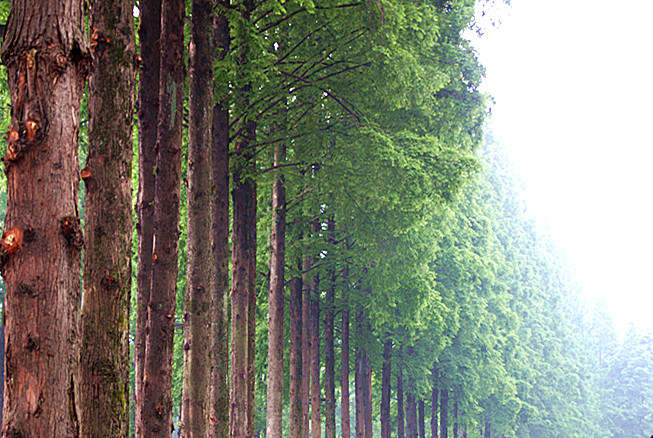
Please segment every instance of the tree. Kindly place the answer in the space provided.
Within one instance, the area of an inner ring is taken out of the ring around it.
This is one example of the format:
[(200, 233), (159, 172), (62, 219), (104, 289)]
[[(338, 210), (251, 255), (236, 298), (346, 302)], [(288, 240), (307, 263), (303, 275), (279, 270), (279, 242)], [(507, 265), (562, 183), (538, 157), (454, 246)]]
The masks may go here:
[(2, 436), (78, 436), (79, 427), (75, 394), (77, 390), (79, 351), (78, 315), (80, 280), (80, 258), (83, 242), (78, 206), (79, 167), (78, 158), (79, 109), (90, 60), (90, 50), (84, 30), (83, 1), (63, 0), (58, 2), (38, 1), (13, 1), (5, 30), (1, 55), (7, 71), (12, 108), (7, 150), (4, 160), (7, 178), (7, 209), (1, 245), (1, 271), (6, 284), (5, 319), (6, 357)]
[(207, 437), (209, 430), (210, 398), (212, 356), (211, 328), (213, 305), (213, 300), (217, 299), (212, 282), (212, 244), (211, 181), (212, 173), (211, 158), (212, 140), (211, 131), (213, 115), (213, 68), (211, 60), (213, 53), (213, 0), (193, 0), (192, 5), (190, 60), (189, 133), (188, 150), (188, 223), (186, 296), (184, 314), (184, 368), (182, 394), (182, 437)]
[(131, 287), (132, 189), (131, 173), (132, 159), (132, 133), (136, 67), (133, 17), (131, 1), (91, 1), (91, 48), (93, 52), (93, 71), (89, 83), (88, 110), (89, 114), (88, 155), (85, 168), (80, 172), (86, 187), (85, 208), (85, 248), (80, 325), (81, 336), (80, 359), (79, 419), (81, 436), (124, 437), (128, 436), (129, 396), (129, 311)]
[(178, 258), (179, 216), (182, 147), (182, 123), (185, 70), (183, 61), (184, 47), (183, 34), (185, 2), (180, 0), (163, 0), (161, 7), (161, 52), (159, 96), (159, 111), (157, 119), (157, 131), (156, 186), (154, 196), (154, 229), (152, 253), (151, 291), (148, 305), (147, 336), (144, 361), (143, 388), (143, 428), (141, 432), (143, 437), (162, 436), (172, 429), (172, 397), (171, 393), (174, 323)]

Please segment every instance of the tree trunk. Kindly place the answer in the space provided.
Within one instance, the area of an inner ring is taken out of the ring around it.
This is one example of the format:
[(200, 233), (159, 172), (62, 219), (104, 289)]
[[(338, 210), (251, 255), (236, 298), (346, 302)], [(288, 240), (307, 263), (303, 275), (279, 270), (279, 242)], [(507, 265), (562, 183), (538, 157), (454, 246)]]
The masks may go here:
[(365, 350), (363, 360), (364, 382), (363, 390), (364, 389), (363, 397), (364, 395), (364, 416), (365, 438), (372, 438), (373, 431), (372, 424), (372, 398), (371, 387), (372, 369), (369, 356)]
[(302, 294), (301, 261), (298, 262), (297, 275), (290, 281), (290, 332), (289, 365), (289, 399), (290, 417), (289, 434), (290, 438), (304, 438), (303, 427), (302, 390), (302, 366), (303, 362), (302, 355)]
[(404, 408), (404, 402), (403, 381), (403, 377), (401, 367), (399, 373), (397, 377), (397, 411), (398, 433), (398, 438), (405, 438), (405, 431)]
[(135, 436), (142, 437), (143, 421), (143, 407), (144, 403), (143, 392), (146, 334), (148, 319), (148, 309), (152, 284), (154, 213), (154, 197), (156, 180), (155, 169), (156, 159), (157, 121), (159, 106), (160, 60), (161, 0), (141, 0), (139, 4), (140, 12), (140, 23), (139, 34), (141, 65), (139, 75), (138, 98), (139, 178), (139, 184), (136, 211), (137, 215), (138, 248), (136, 318), (136, 330), (134, 348), (135, 376)]
[[(320, 370), (320, 311), (319, 300), (320, 296), (319, 287), (319, 276), (315, 271), (312, 277), (310, 306), (311, 336), (311, 348), (310, 353), (311, 359), (310, 363), (311, 373), (311, 438), (321, 438), (321, 403)], [(312, 231), (314, 236), (317, 236), (321, 226), (317, 220), (312, 223)], [(314, 256), (311, 260), (311, 265), (313, 266), (318, 262)]]
[(418, 404), (418, 424), (419, 438), (426, 438), (425, 425), (425, 404), (423, 400), (420, 400)]
[(350, 438), (351, 434), (350, 415), (349, 377), (349, 366), (350, 350), (349, 346), (350, 336), (350, 316), (348, 290), (348, 267), (345, 267), (343, 274), (342, 304), (343, 308), (342, 313), (341, 353), (341, 421), (341, 430), (342, 438)]
[[(439, 405), (438, 397), (439, 391), (436, 382), (434, 381), (431, 396), (431, 434), (432, 438), (438, 438), (438, 420), (437, 416), (438, 412), (438, 403)], [(435, 376), (435, 369), (434, 374)]]
[[(336, 431), (335, 422), (335, 359), (334, 336), (334, 322), (335, 290), (336, 278), (335, 269), (331, 266), (330, 273), (331, 283), (326, 293), (325, 302), (325, 319), (324, 317), (325, 346), (325, 438), (335, 438)], [(327, 226), (328, 238), (331, 245), (335, 246), (335, 223), (333, 217), (330, 217), (327, 222)]]
[(302, 350), (304, 354), (302, 356), (302, 383), (301, 387), (302, 409), (302, 429), (309, 435), (310, 427), (309, 421), (310, 381), (310, 354), (312, 346), (311, 341), (311, 306), (310, 308), (311, 301), (310, 297), (311, 291), (310, 284), (310, 280), (307, 273), (310, 268), (310, 259), (308, 253), (303, 255), (302, 268)]
[(491, 438), (491, 423), (487, 418), (485, 421), (484, 434), (484, 438)]
[[(283, 398), (283, 368), (284, 314), (284, 281), (286, 221), (286, 201), (285, 180), (282, 171), (277, 168), (275, 175), (272, 200), (273, 218), (273, 226), (270, 238), (271, 257), (270, 262), (269, 310), (268, 331), (268, 370), (267, 393), (267, 414), (266, 437), (273, 438), (282, 438)], [(282, 141), (275, 146), (273, 166), (278, 166), (286, 160), (286, 150), (285, 145)]]
[(5, 316), (6, 360), (2, 437), (78, 437), (79, 427), (75, 398), (79, 356), (78, 320), (80, 277), (80, 257), (83, 241), (77, 204), (79, 179), (78, 144), (79, 108), (90, 59), (89, 49), (84, 30), (83, 2), (79, 0), (46, 1), (42, 0), (13, 0), (2, 46), (2, 61), (6, 67), (11, 101), (11, 123), (7, 137), (7, 154), (4, 159), (7, 179), (7, 207), (1, 245), (0, 269), (6, 285)]
[(212, 64), (213, 46), (213, 0), (192, 0), (190, 59), (189, 127), (188, 156), (188, 202), (187, 275), (184, 317), (184, 360), (182, 393), (181, 436), (192, 438), (205, 438), (209, 432), (210, 397), (212, 356), (212, 343), (211, 332), (214, 267), (213, 266), (211, 238), (212, 219), (211, 210), (212, 173), (211, 160), (211, 138), (213, 95), (213, 71)]
[[(247, 361), (247, 387), (248, 427), (247, 436), (250, 437), (254, 436), (255, 409), (255, 384), (256, 324), (256, 304), (257, 300), (256, 285), (257, 235), (257, 223), (256, 219), (257, 205), (257, 184), (252, 180), (251, 203), (251, 210), (248, 216), (249, 221), (248, 228), (251, 235), (251, 244), (249, 250), (249, 261), (248, 310), (248, 333), (247, 342), (248, 346)], [(252, 126), (251, 145), (255, 142), (255, 123)], [(252, 156), (250, 160), (251, 166), (249, 172), (252, 172), (255, 167), (255, 158)]]
[[(234, 98), (236, 112), (240, 120), (238, 126), (240, 134), (235, 143), (234, 160), (238, 167), (234, 170), (232, 197), (233, 202), (232, 275), (231, 300), (232, 306), (231, 331), (231, 367), (229, 436), (233, 438), (246, 438), (252, 429), (250, 422), (252, 403), (250, 395), (252, 386), (250, 381), (253, 373), (250, 340), (256, 334), (251, 332), (251, 314), (254, 310), (251, 305), (255, 298), (250, 295), (255, 292), (252, 288), (255, 277), (256, 229), (256, 184), (253, 178), (254, 166), (253, 152), (250, 146), (254, 143), (256, 135), (256, 123), (248, 117), (252, 86), (249, 77), (239, 76)], [(239, 25), (236, 31), (241, 39), (239, 58), (242, 71), (246, 71), (250, 63), (250, 46), (249, 36), (250, 16), (254, 6), (252, 0), (247, 0), (241, 5)]]
[(184, 20), (185, 2), (180, 0), (163, 0), (161, 8), (161, 61), (157, 134), (156, 184), (154, 206), (154, 230), (152, 256), (153, 262), (148, 317), (143, 390), (143, 437), (156, 437), (167, 436), (172, 429), (172, 398), (171, 394), (176, 288), (178, 261), (179, 214), (182, 147), (182, 123), (184, 88)]
[(448, 413), (449, 395), (448, 390), (442, 389), (440, 392), (441, 396), (440, 397), (441, 400), (440, 405), (440, 434), (441, 438), (448, 438)]
[(417, 427), (417, 418), (416, 403), (414, 394), (408, 391), (406, 398), (406, 426), (407, 438), (417, 438), (418, 434)]
[(80, 327), (81, 336), (79, 408), (81, 436), (127, 437), (129, 420), (129, 308), (131, 287), (132, 187), (131, 175), (132, 157), (132, 137), (135, 79), (135, 45), (131, 2), (126, 0), (112, 1), (93, 0), (91, 4), (91, 46), (94, 53), (93, 70), (89, 85), (88, 111), (89, 115), (88, 156), (82, 176), (86, 186), (85, 247)]
[(457, 402), (454, 402), (453, 409), (453, 438), (458, 438), (458, 426), (459, 428), (458, 419), (458, 407)]
[(382, 395), (380, 417), (381, 415), (381, 438), (390, 438), (390, 408), (391, 386), (391, 376), (392, 341), (388, 339), (389, 335), (386, 335), (387, 340), (385, 341), (384, 346), (383, 357), (384, 361), (382, 369)]
[[(229, 116), (227, 95), (215, 96), (216, 102), (213, 109), (211, 165), (212, 169), (213, 189), (211, 213), (212, 217), (212, 245), (213, 267), (215, 271), (213, 283), (212, 316), (213, 320), (212, 349), (214, 355), (211, 379), (211, 407), (210, 420), (211, 428), (209, 436), (213, 438), (227, 438), (229, 419), (229, 392), (228, 383), (229, 353), (226, 307), (226, 300), (228, 296), (229, 262), (228, 236), (229, 230)], [(224, 10), (214, 16), (215, 59), (220, 60), (225, 57), (230, 45), (229, 27)]]
[[(355, 351), (355, 398), (356, 438), (365, 438), (365, 427), (364, 420), (365, 422), (364, 392), (364, 363), (363, 359), (364, 355), (362, 348), (357, 344)], [(357, 314), (357, 327), (359, 323), (359, 318), (360, 311)]]

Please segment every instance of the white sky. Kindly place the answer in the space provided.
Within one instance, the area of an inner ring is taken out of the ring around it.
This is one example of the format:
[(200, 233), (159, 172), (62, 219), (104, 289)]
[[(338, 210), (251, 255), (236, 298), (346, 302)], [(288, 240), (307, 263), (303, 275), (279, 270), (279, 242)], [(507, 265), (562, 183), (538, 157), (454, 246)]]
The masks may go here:
[(527, 204), (565, 249), (576, 266), (580, 281), (588, 294), (605, 297), (619, 331), (623, 331), (631, 321), (639, 327), (653, 327), (653, 0), (512, 0), (512, 8), (503, 7), (491, 14), (502, 18), (499, 28), (487, 30), (476, 46), (482, 63), (487, 67), (486, 89), (495, 97), (493, 121), (495, 133), (507, 149), (526, 187)]

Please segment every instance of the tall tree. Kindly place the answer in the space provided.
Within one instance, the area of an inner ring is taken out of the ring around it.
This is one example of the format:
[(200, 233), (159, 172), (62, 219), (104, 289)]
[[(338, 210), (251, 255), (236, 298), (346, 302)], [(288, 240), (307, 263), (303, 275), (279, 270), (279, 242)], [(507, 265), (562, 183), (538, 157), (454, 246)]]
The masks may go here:
[(343, 282), (341, 302), (342, 302), (341, 337), (341, 409), (342, 413), (341, 424), (341, 432), (343, 438), (350, 438), (351, 433), (350, 416), (350, 394), (349, 390), (350, 354), (350, 319), (349, 296), (349, 267), (345, 264), (343, 275)]
[(90, 50), (84, 28), (84, 2), (80, 0), (44, 1), (18, 0), (12, 2), (2, 44), (1, 57), (6, 68), (11, 98), (11, 123), (8, 134), (7, 154), (4, 159), (7, 181), (7, 207), (0, 251), (0, 268), (6, 285), (5, 316), (6, 357), (2, 436), (78, 436), (80, 432), (75, 395), (77, 388), (79, 341), (78, 326), (81, 255), (83, 239), (78, 208), (79, 161), (78, 152), (79, 109), (90, 60)]
[(141, 61), (139, 75), (138, 98), (139, 183), (136, 208), (137, 215), (138, 255), (137, 271), (136, 328), (134, 347), (135, 379), (135, 436), (142, 436), (143, 424), (144, 390), (144, 376), (145, 354), (147, 337), (148, 309), (152, 285), (152, 277), (153, 255), (152, 250), (154, 230), (154, 200), (156, 184), (156, 158), (157, 120), (159, 109), (160, 45), (161, 21), (161, 0), (140, 0), (139, 5), (139, 17), (140, 21), (139, 36)]
[[(336, 272), (335, 262), (332, 262), (329, 271), (329, 277), (331, 281), (326, 292), (325, 301), (324, 319), (325, 355), (325, 431), (325, 438), (335, 438), (336, 430), (335, 425), (336, 421), (335, 378), (335, 348), (334, 344), (335, 332), (334, 318), (335, 310)], [(327, 221), (328, 240), (332, 247), (331, 250), (335, 252), (335, 222), (332, 216)]]
[(88, 111), (89, 115), (88, 152), (86, 166), (81, 175), (86, 185), (85, 210), (85, 248), (80, 327), (81, 332), (79, 408), (80, 436), (127, 437), (129, 420), (129, 311), (131, 284), (132, 192), (131, 170), (133, 153), (132, 136), (135, 83), (135, 45), (132, 4), (130, 0), (110, 1), (95, 0), (90, 2), (91, 48), (93, 52), (93, 71), (89, 83)]
[(384, 342), (382, 373), (382, 394), (380, 411), (381, 423), (381, 438), (390, 438), (390, 407), (392, 367), (391, 369), (392, 347), (392, 341), (389, 339)]
[(184, 362), (182, 396), (181, 428), (183, 437), (204, 438), (209, 434), (209, 423), (212, 356), (211, 328), (214, 293), (213, 274), (212, 242), (211, 185), (212, 170), (211, 161), (212, 138), (211, 131), (213, 115), (213, 66), (212, 62), (213, 48), (213, 0), (192, 0), (190, 59), (189, 131), (188, 152), (188, 220), (186, 296), (184, 314)]
[[(227, 83), (215, 83), (215, 104), (213, 109), (211, 163), (213, 188), (211, 202), (212, 228), (212, 264), (215, 270), (213, 282), (212, 300), (213, 306), (212, 317), (213, 361), (211, 381), (211, 406), (210, 419), (211, 425), (210, 438), (226, 438), (228, 434), (229, 410), (228, 372), (229, 364), (229, 353), (226, 302), (228, 296), (229, 262), (229, 249), (228, 245), (229, 223), (229, 119)], [(214, 17), (215, 58), (217, 62), (224, 62), (230, 45), (230, 32), (225, 9), (219, 8)]]
[(304, 438), (302, 399), (302, 384), (303, 360), (302, 337), (302, 299), (301, 258), (297, 262), (296, 272), (290, 282), (290, 310), (289, 315), (290, 321), (289, 334), (290, 338), (289, 353), (289, 416), (290, 420), (289, 431), (290, 438)]
[(161, 52), (159, 98), (159, 111), (157, 121), (157, 133), (156, 186), (154, 200), (154, 230), (152, 256), (151, 292), (148, 307), (147, 335), (143, 381), (143, 437), (164, 437), (172, 428), (172, 398), (171, 393), (175, 305), (177, 285), (180, 190), (182, 150), (182, 127), (185, 71), (184, 62), (184, 22), (185, 2), (181, 0), (163, 0), (161, 7)]

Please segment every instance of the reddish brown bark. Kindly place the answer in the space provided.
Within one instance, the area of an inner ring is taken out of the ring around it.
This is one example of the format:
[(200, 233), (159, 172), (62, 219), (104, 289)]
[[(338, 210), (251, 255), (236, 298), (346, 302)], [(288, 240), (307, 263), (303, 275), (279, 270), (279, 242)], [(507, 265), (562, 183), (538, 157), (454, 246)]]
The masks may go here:
[(343, 275), (342, 303), (343, 307), (342, 314), (341, 353), (341, 403), (342, 419), (341, 430), (343, 438), (350, 438), (351, 433), (350, 416), (350, 407), (349, 385), (350, 349), (349, 345), (350, 337), (350, 317), (348, 287), (348, 269), (346, 266)]
[(88, 105), (89, 118), (88, 145), (88, 156), (82, 176), (86, 185), (85, 210), (85, 249), (80, 327), (81, 336), (79, 408), (81, 436), (127, 437), (129, 420), (129, 309), (131, 285), (132, 189), (131, 175), (132, 157), (132, 136), (135, 78), (135, 47), (133, 21), (130, 0), (105, 1), (93, 0), (91, 4), (91, 45), (93, 52), (93, 73), (90, 79)]
[(372, 405), (372, 390), (371, 386), (372, 380), (372, 369), (369, 355), (365, 351), (363, 363), (364, 368), (364, 416), (365, 438), (373, 438), (372, 416), (373, 412)]
[[(298, 273), (290, 282), (290, 326), (289, 371), (289, 399), (290, 417), (289, 434), (290, 438), (304, 438), (303, 429), (303, 418), (301, 390), (303, 356), (302, 351), (302, 282), (301, 275)], [(301, 267), (301, 262), (299, 260), (297, 270), (299, 273)]]
[[(325, 346), (325, 436), (327, 438), (335, 438), (336, 431), (335, 422), (335, 359), (334, 336), (334, 322), (335, 290), (336, 278), (334, 268), (330, 268), (330, 276), (331, 282), (325, 296), (325, 316), (324, 320)], [(335, 225), (333, 218), (329, 218), (327, 225), (327, 229), (329, 241), (332, 245), (335, 245), (334, 241)]]
[(137, 437), (141, 436), (143, 425), (143, 389), (147, 319), (151, 288), (152, 264), (152, 250), (154, 227), (154, 197), (156, 180), (155, 176), (157, 127), (157, 120), (159, 108), (160, 47), (159, 43), (161, 24), (161, 2), (157, 0), (141, 0), (139, 5), (140, 15), (139, 39), (141, 54), (138, 94), (139, 184), (136, 208), (137, 216), (138, 248), (136, 318), (136, 330), (134, 348), (135, 376), (135, 433)]
[(213, 287), (212, 282), (213, 276), (211, 236), (212, 219), (211, 210), (211, 134), (213, 99), (213, 71), (212, 64), (213, 46), (213, 0), (193, 0), (191, 25), (188, 163), (188, 201), (187, 276), (184, 315), (184, 358), (181, 421), (181, 437), (205, 438), (209, 432), (210, 391), (212, 356), (211, 330)]
[[(211, 201), (212, 229), (212, 256), (214, 272), (213, 288), (212, 335), (213, 343), (212, 350), (214, 355), (211, 379), (210, 438), (224, 438), (228, 437), (229, 405), (228, 372), (229, 362), (229, 352), (226, 307), (226, 299), (228, 295), (229, 261), (228, 235), (229, 229), (229, 113), (226, 95), (216, 96), (216, 101), (213, 110), (211, 163), (212, 169), (213, 193)], [(215, 58), (223, 59), (230, 46), (229, 28), (225, 13), (222, 9), (214, 18)]]
[[(317, 272), (313, 272), (310, 293), (310, 315), (311, 329), (310, 327), (311, 339), (310, 361), (311, 377), (310, 381), (311, 387), (311, 438), (321, 438), (321, 409), (320, 362), (320, 305), (319, 276)], [(320, 225), (318, 221), (312, 222), (312, 231), (315, 238), (320, 230)], [(317, 260), (314, 257), (311, 261), (311, 268), (316, 264)]]
[[(271, 256), (269, 264), (270, 268), (269, 303), (268, 338), (268, 373), (267, 396), (267, 419), (266, 436), (272, 438), (281, 438), (282, 434), (283, 400), (283, 364), (284, 316), (284, 279), (285, 257), (286, 209), (285, 179), (282, 172), (278, 168), (275, 172), (272, 201), (273, 217), (273, 226), (270, 238), (270, 244)], [(274, 156), (274, 166), (278, 166), (285, 161), (286, 152), (284, 143), (280, 143), (275, 147)]]
[[(257, 225), (256, 221), (257, 201), (257, 185), (253, 181), (253, 187), (250, 195), (252, 205), (249, 217), (248, 228), (253, 235), (251, 238), (254, 243), (250, 246), (249, 265), (248, 316), (248, 336), (247, 341), (248, 345), (247, 368), (247, 388), (248, 426), (247, 437), (254, 437), (255, 405), (255, 358), (256, 346), (255, 342), (256, 326), (256, 304), (257, 300), (256, 289), (256, 271), (257, 249)], [(253, 162), (254, 158), (251, 158), (252, 166), (251, 172), (255, 166)], [(254, 141), (255, 134), (252, 134), (252, 144)], [(253, 131), (256, 129), (254, 124)]]
[(78, 147), (79, 108), (88, 68), (90, 51), (84, 31), (83, 1), (79, 0), (63, 0), (56, 2), (41, 0), (16, 0), (12, 2), (2, 47), (2, 61), (6, 67), (11, 101), (11, 123), (8, 134), (7, 154), (4, 159), (7, 179), (7, 208), (1, 246), (0, 267), (6, 285), (5, 318), (6, 361), (2, 437), (76, 437), (80, 434), (75, 396), (78, 371), (79, 349), (78, 320), (80, 277), (80, 256), (83, 244), (77, 205), (79, 178)]
[(302, 429), (308, 433), (310, 425), (309, 421), (310, 393), (310, 352), (312, 347), (311, 342), (311, 301), (310, 294), (311, 296), (310, 279), (307, 274), (310, 268), (311, 261), (307, 252), (303, 257), (302, 264), (302, 349), (303, 353), (302, 358), (301, 390), (302, 416)]
[(157, 138), (156, 183), (154, 203), (154, 234), (153, 238), (151, 292), (149, 301), (143, 389), (143, 437), (160, 437), (168, 434), (172, 427), (172, 398), (171, 394), (172, 378), (173, 343), (175, 315), (176, 284), (178, 269), (178, 252), (179, 218), (182, 142), (183, 89), (185, 72), (183, 60), (184, 47), (183, 34), (185, 2), (181, 0), (163, 0), (161, 8), (161, 62), (159, 96), (159, 113), (157, 123)]
[(364, 418), (365, 414), (364, 399), (364, 366), (363, 359), (364, 355), (360, 346), (356, 346), (355, 353), (355, 374), (354, 378), (355, 382), (355, 400), (356, 438), (365, 438), (365, 429)]
[(391, 369), (392, 347), (392, 341), (388, 339), (384, 343), (382, 374), (382, 387), (380, 415), (381, 419), (381, 438), (390, 438), (390, 407), (391, 385)]

